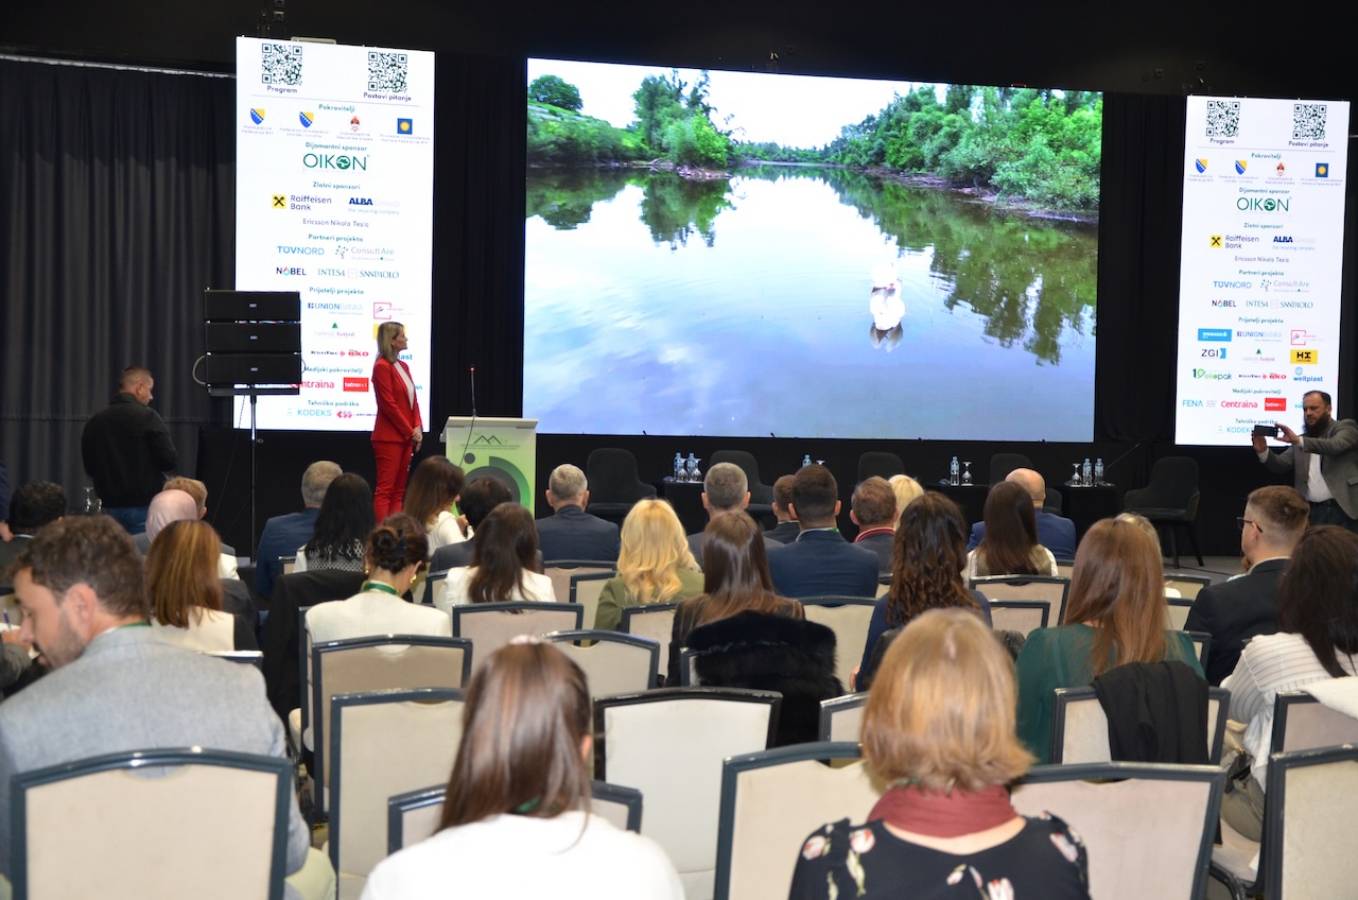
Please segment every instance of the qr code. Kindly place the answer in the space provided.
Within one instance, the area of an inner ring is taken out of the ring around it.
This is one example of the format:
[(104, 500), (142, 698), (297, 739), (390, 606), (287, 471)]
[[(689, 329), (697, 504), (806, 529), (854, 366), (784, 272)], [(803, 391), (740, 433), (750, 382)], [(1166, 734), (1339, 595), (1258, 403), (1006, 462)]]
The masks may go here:
[(1207, 122), (1206, 137), (1212, 137), (1233, 138), (1238, 136), (1241, 103), (1237, 101), (1217, 100), (1209, 100), (1207, 104)]
[(407, 54), (403, 53), (369, 51), (368, 56), (368, 90), (395, 93), (404, 93), (407, 88), (408, 60)]
[(265, 84), (296, 86), (301, 83), (302, 73), (302, 46), (293, 44), (263, 43), (261, 49), (261, 82)]
[(1326, 137), (1326, 126), (1327, 106), (1323, 104), (1308, 104), (1298, 103), (1293, 105), (1293, 128), (1292, 139), (1299, 141), (1323, 141)]

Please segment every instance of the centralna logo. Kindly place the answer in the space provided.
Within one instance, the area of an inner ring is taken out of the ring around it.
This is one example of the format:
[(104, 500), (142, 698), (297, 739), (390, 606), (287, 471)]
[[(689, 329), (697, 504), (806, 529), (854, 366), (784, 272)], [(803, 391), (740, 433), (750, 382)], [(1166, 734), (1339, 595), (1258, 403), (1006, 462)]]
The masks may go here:
[(265, 118), (265, 108), (251, 108), (249, 111), (250, 118), (255, 125), (259, 125), (262, 124)]

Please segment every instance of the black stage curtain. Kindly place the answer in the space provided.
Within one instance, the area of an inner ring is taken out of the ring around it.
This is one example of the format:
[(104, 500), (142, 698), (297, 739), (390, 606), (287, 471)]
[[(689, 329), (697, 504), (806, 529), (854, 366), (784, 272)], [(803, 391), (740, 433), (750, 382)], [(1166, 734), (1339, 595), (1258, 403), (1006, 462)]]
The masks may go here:
[(13, 484), (42, 478), (65, 484), (74, 504), (79, 485), (86, 484), (78, 441), (84, 420), (112, 397), (120, 370), (131, 363), (148, 365), (156, 377), (155, 406), (167, 420), (180, 452), (180, 469), (192, 471), (199, 427), (211, 419), (212, 404), (189, 375), (201, 347), (200, 293), (205, 286), (231, 284), (234, 246), (234, 82), (219, 78), (0, 60), (0, 249), (0, 323), (0, 458), (8, 464)]

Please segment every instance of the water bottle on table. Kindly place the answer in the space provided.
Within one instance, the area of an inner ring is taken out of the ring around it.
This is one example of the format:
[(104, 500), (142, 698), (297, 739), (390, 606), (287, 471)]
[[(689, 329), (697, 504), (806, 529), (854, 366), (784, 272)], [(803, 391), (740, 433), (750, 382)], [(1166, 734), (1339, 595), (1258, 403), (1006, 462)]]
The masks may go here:
[(1082, 484), (1089, 486), (1093, 484), (1092, 477), (1092, 467), (1089, 457), (1083, 460), (1081, 471), (1081, 480)]
[(811, 465), (812, 465), (811, 455), (809, 453), (804, 455), (801, 466), (804, 468)]
[(1104, 478), (1104, 465), (1101, 457), (1096, 459), (1094, 466), (1094, 485), (1102, 485), (1105, 483)]
[(681, 452), (676, 452), (673, 465), (673, 477), (675, 481), (684, 481), (684, 460)]
[(955, 486), (959, 485), (960, 481), (959, 474), (959, 462), (957, 456), (954, 455), (950, 460), (949, 471), (949, 484)]

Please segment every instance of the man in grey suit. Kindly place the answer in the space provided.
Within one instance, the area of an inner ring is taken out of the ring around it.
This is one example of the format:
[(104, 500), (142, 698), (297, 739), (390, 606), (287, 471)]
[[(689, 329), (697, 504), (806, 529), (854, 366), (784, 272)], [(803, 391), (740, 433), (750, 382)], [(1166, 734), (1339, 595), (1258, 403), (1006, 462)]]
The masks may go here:
[[(156, 748), (202, 747), (286, 758), (284, 732), (265, 695), (263, 679), (255, 668), (220, 660), (162, 642), (149, 625), (141, 561), (127, 532), (107, 516), (65, 518), (40, 531), (15, 563), (15, 587), (24, 616), (22, 635), (34, 644), (54, 671), (0, 705), (0, 809), (11, 810), (10, 781), (13, 774), (104, 754)], [(302, 869), (310, 850), (309, 831), (301, 818), (294, 794), (289, 805), (287, 869), (290, 874)], [(10, 819), (0, 816), (0, 847), (9, 847)], [(8, 868), (8, 854), (0, 854), (0, 865)]]
[(1304, 430), (1299, 436), (1287, 425), (1276, 423), (1282, 435), (1279, 439), (1290, 445), (1280, 453), (1270, 452), (1263, 437), (1253, 437), (1253, 447), (1259, 459), (1270, 471), (1293, 475), (1295, 488), (1310, 504), (1310, 525), (1336, 524), (1358, 532), (1358, 423), (1351, 419), (1334, 420), (1331, 416), (1331, 396), (1324, 391), (1310, 391), (1303, 396)]
[[(724, 513), (745, 510), (750, 500), (747, 477), (740, 467), (732, 463), (718, 463), (710, 467), (705, 476), (701, 501), (710, 521)], [(701, 565), (705, 535), (705, 530), (687, 536), (689, 547), (696, 561)], [(775, 539), (764, 533), (763, 538), (766, 549), (782, 545)]]

